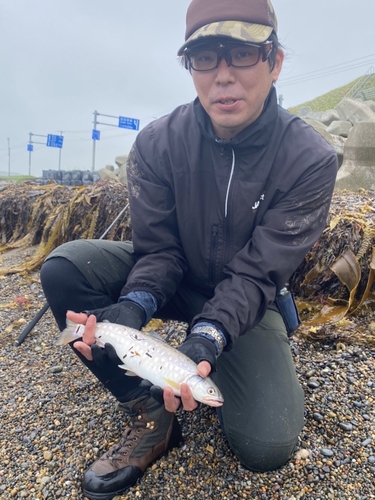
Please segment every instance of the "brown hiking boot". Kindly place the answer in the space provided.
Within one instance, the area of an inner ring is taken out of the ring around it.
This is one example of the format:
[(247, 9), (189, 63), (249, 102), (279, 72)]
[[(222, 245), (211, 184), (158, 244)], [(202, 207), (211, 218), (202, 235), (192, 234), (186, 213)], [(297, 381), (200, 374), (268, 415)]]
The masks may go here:
[(124, 432), (119, 442), (113, 446), (88, 469), (84, 476), (82, 486), (84, 495), (93, 500), (106, 500), (122, 493), (135, 484), (138, 479), (142, 477), (146, 467), (168, 450), (179, 445), (182, 440), (181, 428), (174, 414), (167, 411), (163, 405), (147, 395), (126, 403), (119, 404), (119, 408), (131, 417), (131, 424)]

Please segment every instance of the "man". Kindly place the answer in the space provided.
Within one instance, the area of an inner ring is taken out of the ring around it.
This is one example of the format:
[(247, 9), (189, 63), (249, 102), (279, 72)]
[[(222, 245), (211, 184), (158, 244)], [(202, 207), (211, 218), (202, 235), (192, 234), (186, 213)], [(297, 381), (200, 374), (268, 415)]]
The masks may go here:
[[(68, 312), (69, 319), (86, 324), (83, 340), (74, 344), (73, 350), (119, 402), (122, 409), (133, 420), (119, 441), (85, 472), (83, 493), (91, 499), (112, 498), (134, 484), (151, 462), (181, 441), (181, 429), (174, 414), (180, 403), (169, 387), (164, 390), (164, 405), (156, 390), (135, 377), (124, 377), (112, 345), (102, 349), (92, 343), (96, 321), (106, 320), (140, 329), (153, 317), (183, 321), (189, 324), (187, 338), (179, 349), (195, 361), (202, 376), (212, 376), (223, 394), (224, 404), (217, 413), (231, 449), (246, 468), (257, 471), (273, 470), (285, 464), (294, 448), (303, 425), (303, 392), (298, 382), (289, 346), (286, 324), (294, 320), (290, 295), (279, 294), (325, 226), (337, 169), (336, 154), (320, 135), (301, 120), (278, 107), (274, 85), (281, 71), (283, 54), (278, 42), (276, 17), (270, 0), (192, 0), (188, 10), (185, 42), (178, 52), (192, 77), (198, 96), (195, 101), (148, 125), (138, 136), (128, 158), (128, 184), (134, 243), (80, 240), (68, 243), (55, 250), (42, 266), (41, 277), (46, 297), (60, 328), (64, 329), (66, 310), (86, 312)], [(184, 409), (190, 411), (198, 407), (188, 387), (182, 384), (181, 397)]]

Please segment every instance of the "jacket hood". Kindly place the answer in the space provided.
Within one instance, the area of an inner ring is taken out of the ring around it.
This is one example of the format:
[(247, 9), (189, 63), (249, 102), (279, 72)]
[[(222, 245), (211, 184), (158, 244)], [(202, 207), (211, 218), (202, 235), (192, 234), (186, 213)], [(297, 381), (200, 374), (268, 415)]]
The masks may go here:
[(267, 145), (273, 133), (278, 115), (278, 108), (276, 90), (273, 85), (266, 99), (264, 108), (261, 114), (258, 118), (230, 140), (226, 140), (217, 138), (213, 130), (211, 121), (209, 116), (204, 109), (200, 102), (198, 96), (194, 102), (194, 113), (202, 134), (208, 139), (213, 141), (223, 146), (233, 147), (235, 149), (246, 148), (254, 152), (261, 149)]

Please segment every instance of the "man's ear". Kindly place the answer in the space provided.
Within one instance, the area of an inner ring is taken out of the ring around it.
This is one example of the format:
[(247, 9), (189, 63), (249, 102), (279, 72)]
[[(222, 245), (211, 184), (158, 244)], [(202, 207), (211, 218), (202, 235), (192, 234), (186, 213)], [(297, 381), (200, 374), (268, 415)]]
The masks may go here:
[(274, 84), (278, 79), (282, 68), (282, 67), (284, 59), (284, 53), (282, 49), (278, 49), (275, 60), (275, 63), (274, 67), (271, 72), (273, 77), (272, 80)]

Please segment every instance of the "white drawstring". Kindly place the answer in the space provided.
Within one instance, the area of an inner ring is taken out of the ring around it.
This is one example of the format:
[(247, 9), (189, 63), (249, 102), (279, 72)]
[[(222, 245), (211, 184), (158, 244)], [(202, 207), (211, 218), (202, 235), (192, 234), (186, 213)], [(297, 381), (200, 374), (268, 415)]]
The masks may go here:
[(234, 171), (235, 161), (235, 154), (233, 148), (232, 151), (232, 163), (230, 176), (227, 189), (225, 203), (225, 218), (227, 217), (228, 209), (228, 204), (229, 192), (231, 184)]

